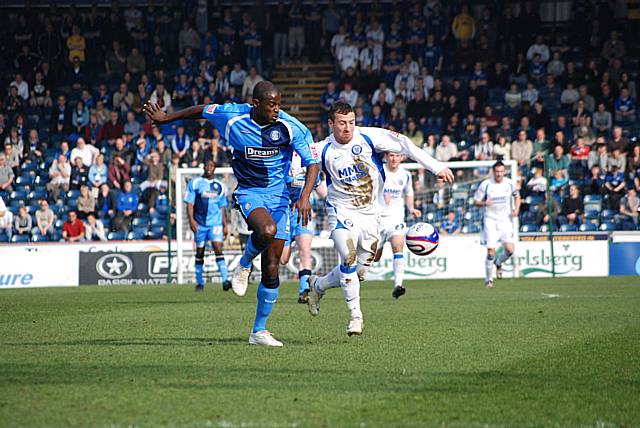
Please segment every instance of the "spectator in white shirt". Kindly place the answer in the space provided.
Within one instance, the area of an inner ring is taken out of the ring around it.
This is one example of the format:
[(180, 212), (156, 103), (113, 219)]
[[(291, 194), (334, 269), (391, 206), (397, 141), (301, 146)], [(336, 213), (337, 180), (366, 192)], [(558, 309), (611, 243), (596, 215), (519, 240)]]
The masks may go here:
[(367, 45), (360, 53), (359, 57), (361, 70), (367, 70), (369, 66), (376, 72), (380, 72), (382, 64), (382, 53), (377, 50), (374, 41), (370, 37), (367, 41)]
[(357, 91), (352, 88), (352, 84), (349, 82), (344, 83), (344, 88), (339, 95), (340, 99), (352, 106), (354, 109), (358, 100), (359, 95)]
[(529, 47), (526, 57), (527, 57), (527, 60), (532, 61), (535, 55), (536, 54), (540, 54), (540, 59), (543, 63), (547, 63), (550, 58), (550, 53), (549, 48), (544, 42), (542, 34), (536, 37), (535, 43)]
[(240, 63), (235, 63), (234, 67), (229, 76), (229, 82), (231, 86), (236, 86), (239, 91), (244, 84), (245, 80), (247, 77), (247, 73), (242, 67)]
[(245, 80), (243, 85), (241, 94), (244, 99), (252, 99), (253, 90), (256, 84), (264, 80), (262, 76), (257, 73), (257, 69), (255, 67), (251, 67), (249, 71), (249, 75)]
[(392, 104), (395, 100), (395, 95), (393, 91), (389, 88), (387, 86), (385, 82), (381, 82), (379, 85), (378, 89), (375, 90), (372, 97), (372, 103), (376, 103), (379, 98), (380, 98), (380, 94), (383, 93), (387, 102)]
[(346, 72), (348, 68), (352, 68), (356, 69), (358, 64), (359, 54), (358, 48), (354, 45), (350, 36), (345, 36), (345, 44), (337, 53), (337, 57), (340, 67), (343, 72)]
[(18, 94), (22, 99), (26, 101), (29, 97), (29, 86), (27, 82), (23, 79), (22, 75), (18, 73), (15, 77), (15, 80), (10, 83), (9, 87), (14, 86), (17, 88)]
[(13, 232), (13, 213), (7, 209), (2, 197), (0, 197), (0, 243), (4, 240), (8, 241), (11, 239)]
[(99, 150), (95, 147), (85, 142), (84, 138), (79, 137), (77, 141), (76, 146), (71, 152), (70, 158), (74, 159), (79, 156), (86, 167), (90, 167), (93, 163), (95, 158), (99, 153)]

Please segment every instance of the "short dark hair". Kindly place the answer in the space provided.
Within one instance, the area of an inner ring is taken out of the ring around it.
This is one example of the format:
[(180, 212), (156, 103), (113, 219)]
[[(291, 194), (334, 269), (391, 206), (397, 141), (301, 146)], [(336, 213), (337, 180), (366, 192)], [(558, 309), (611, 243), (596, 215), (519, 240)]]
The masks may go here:
[(345, 115), (354, 112), (354, 111), (351, 105), (347, 103), (342, 101), (338, 101), (333, 104), (330, 109), (329, 114), (329, 119), (334, 120), (336, 114), (340, 114)]
[(272, 82), (264, 80), (260, 82), (255, 85), (253, 90), (252, 97), (254, 99), (262, 100), (269, 94), (274, 92), (276, 93), (280, 93), (279, 89)]
[(495, 172), (496, 168), (501, 167), (499, 166), (505, 167), (505, 165), (501, 160), (497, 160), (492, 167), (492, 168)]

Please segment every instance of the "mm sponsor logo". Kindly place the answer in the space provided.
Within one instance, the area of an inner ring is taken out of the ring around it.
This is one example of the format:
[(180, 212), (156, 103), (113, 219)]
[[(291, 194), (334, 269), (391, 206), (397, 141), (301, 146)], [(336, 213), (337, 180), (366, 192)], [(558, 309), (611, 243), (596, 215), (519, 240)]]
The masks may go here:
[(264, 159), (273, 157), (277, 156), (280, 152), (280, 148), (276, 147), (271, 148), (251, 147), (245, 147), (245, 157), (248, 159)]
[[(533, 250), (527, 250), (522, 254), (516, 255), (510, 258), (504, 265), (505, 272), (513, 272), (515, 262), (520, 268), (520, 273), (523, 277), (552, 274), (553, 270), (552, 262), (555, 267), (555, 275), (567, 275), (573, 272), (579, 272), (583, 270), (584, 264), (583, 255), (573, 253), (570, 251), (570, 245), (562, 245), (552, 259), (549, 249)], [(557, 254), (564, 250), (565, 254)]]
[(101, 257), (96, 264), (96, 270), (99, 275), (108, 280), (115, 280), (124, 278), (132, 272), (133, 264), (130, 258), (123, 254), (114, 253)]
[(33, 274), (29, 273), (6, 273), (0, 272), (0, 287), (22, 286), (26, 286), (31, 284), (33, 280)]
[(347, 182), (356, 181), (368, 175), (368, 169), (365, 163), (359, 162), (344, 168), (338, 168), (338, 180), (342, 182)]

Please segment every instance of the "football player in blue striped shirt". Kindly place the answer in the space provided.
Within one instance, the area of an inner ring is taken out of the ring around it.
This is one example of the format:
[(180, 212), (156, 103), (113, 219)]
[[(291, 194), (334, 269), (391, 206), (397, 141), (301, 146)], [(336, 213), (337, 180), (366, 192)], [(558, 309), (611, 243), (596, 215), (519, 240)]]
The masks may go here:
[[(258, 299), (255, 320), (249, 340), (251, 344), (281, 347), (283, 343), (274, 338), (266, 328), (266, 323), (278, 296), (279, 279), (278, 274), (279, 262), (285, 242), (289, 235), (289, 210), (298, 210), (300, 220), (305, 226), (311, 218), (310, 196), (316, 182), (319, 170), (319, 160), (310, 131), (292, 116), (280, 110), (281, 94), (274, 84), (268, 81), (262, 81), (255, 85), (251, 104), (198, 105), (167, 114), (154, 103), (146, 103), (143, 110), (152, 121), (160, 124), (177, 120), (206, 118), (219, 131), (223, 140), (233, 151), (232, 166), (238, 185), (234, 193), (234, 200), (253, 233), (248, 241), (243, 255), (232, 279), (232, 290), (241, 297), (246, 293), (253, 258), (262, 253), (262, 276), (257, 292)], [(294, 150), (301, 156), (302, 166), (307, 167), (304, 187), (297, 202), (291, 208), (285, 178), (288, 172)]]
[(225, 186), (218, 180), (214, 179), (215, 163), (211, 160), (205, 163), (203, 176), (190, 180), (185, 194), (184, 201), (187, 205), (187, 211), (190, 227), (193, 233), (196, 246), (195, 270), (196, 274), (196, 291), (204, 291), (204, 280), (203, 275), (205, 248), (207, 240), (212, 242), (217, 264), (221, 277), (224, 291), (228, 291), (231, 287), (231, 283), (228, 279), (228, 272), (223, 253), (223, 243), (227, 233), (227, 221), (226, 208), (228, 204)]

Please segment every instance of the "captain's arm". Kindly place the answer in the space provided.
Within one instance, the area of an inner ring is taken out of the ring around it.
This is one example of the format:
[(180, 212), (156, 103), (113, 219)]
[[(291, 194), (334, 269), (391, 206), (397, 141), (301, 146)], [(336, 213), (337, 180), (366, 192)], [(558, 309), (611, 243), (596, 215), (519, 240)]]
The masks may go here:
[(169, 113), (166, 113), (157, 103), (153, 103), (149, 101), (143, 107), (143, 111), (152, 122), (156, 124), (163, 124), (178, 120), (197, 120), (202, 118), (204, 109), (208, 106), (203, 104), (193, 106), (180, 110)]
[(399, 133), (380, 128), (369, 127), (359, 128), (363, 134), (371, 137), (376, 152), (390, 152), (399, 153), (407, 156), (446, 182), (453, 182), (454, 178), (453, 173), (441, 162), (432, 157), (423, 150), (419, 148), (407, 137)]

